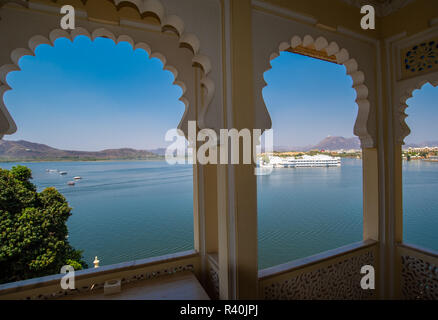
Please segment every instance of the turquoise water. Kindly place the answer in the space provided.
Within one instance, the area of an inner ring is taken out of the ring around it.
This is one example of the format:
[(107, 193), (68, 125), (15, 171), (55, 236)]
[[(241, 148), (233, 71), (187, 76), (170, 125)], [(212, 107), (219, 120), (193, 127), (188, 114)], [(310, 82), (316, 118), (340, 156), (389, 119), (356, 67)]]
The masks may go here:
[[(50, 186), (56, 187), (68, 199), (73, 214), (68, 221), (69, 239), (73, 246), (84, 251), (84, 257), (91, 267), (95, 255), (99, 257), (102, 265), (106, 265), (193, 249), (193, 195), (192, 168), (188, 166), (170, 166), (163, 162), (133, 161), (112, 161), (108, 162), (66, 162), (24, 163), (33, 170), (34, 182), (40, 190)], [(258, 176), (259, 268), (265, 268), (362, 240), (362, 171), (361, 160), (345, 159), (341, 168), (315, 168), (275, 169), (271, 176)], [(438, 214), (434, 211), (438, 206), (438, 199), (435, 195), (438, 184), (438, 163), (412, 161), (404, 163), (405, 238), (407, 242), (438, 250)], [(75, 176), (84, 177), (73, 188), (66, 185)], [(65, 176), (46, 172), (46, 169), (58, 169), (69, 173)], [(16, 163), (0, 163), (0, 167), (9, 169)]]
[[(69, 231), (69, 241), (75, 248), (83, 250), (86, 262), (91, 266), (95, 256), (99, 256), (100, 265), (106, 265), (189, 250), (193, 248), (193, 195), (192, 168), (188, 166), (170, 166), (163, 162), (150, 162), (113, 161), (109, 162), (62, 162), (22, 163), (32, 169), (34, 181), (39, 191), (50, 186), (56, 187), (67, 199), (73, 210), (67, 224)], [(56, 169), (69, 172), (65, 177), (55, 173), (47, 173), (45, 169)], [(81, 176), (83, 180), (78, 181), (74, 187), (67, 186), (67, 182), (72, 180), (74, 176)], [(2, 163), (0, 167), (11, 168), (14, 164)]]
[(403, 186), (404, 225), (403, 236), (405, 242), (413, 244), (438, 251), (438, 162), (408, 161), (404, 161), (403, 166)]
[(308, 168), (274, 169), (271, 175), (258, 177), (259, 251), (260, 258), (259, 265), (261, 269), (318, 253), (362, 240), (362, 185), (361, 181), (362, 171), (361, 160), (345, 159), (341, 167), (323, 168)]

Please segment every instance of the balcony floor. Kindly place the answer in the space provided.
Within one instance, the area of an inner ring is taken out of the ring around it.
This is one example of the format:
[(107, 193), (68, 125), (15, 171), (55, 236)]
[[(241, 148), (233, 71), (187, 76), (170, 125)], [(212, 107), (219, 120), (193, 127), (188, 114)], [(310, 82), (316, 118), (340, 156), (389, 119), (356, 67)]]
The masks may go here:
[(192, 272), (183, 272), (172, 275), (164, 276), (150, 280), (143, 280), (123, 285), (120, 293), (109, 295), (104, 295), (103, 289), (98, 290), (91, 292), (73, 296), (67, 296), (60, 299), (63, 300), (209, 300), (209, 298), (205, 291), (195, 276)]

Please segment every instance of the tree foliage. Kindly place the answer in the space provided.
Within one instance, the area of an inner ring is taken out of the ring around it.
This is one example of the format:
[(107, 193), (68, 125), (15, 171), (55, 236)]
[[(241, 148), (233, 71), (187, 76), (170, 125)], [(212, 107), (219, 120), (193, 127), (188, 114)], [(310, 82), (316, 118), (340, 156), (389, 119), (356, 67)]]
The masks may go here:
[(38, 193), (35, 185), (30, 182), (32, 175), (31, 170), (24, 166), (17, 166), (9, 170), (0, 169), (0, 283), (10, 282), (59, 273), (62, 266), (69, 264), (73, 266), (76, 270), (88, 267), (82, 259), (82, 252), (74, 249), (67, 240), (68, 232), (66, 223), (71, 214), (71, 209), (63, 195), (54, 188), (48, 188)]

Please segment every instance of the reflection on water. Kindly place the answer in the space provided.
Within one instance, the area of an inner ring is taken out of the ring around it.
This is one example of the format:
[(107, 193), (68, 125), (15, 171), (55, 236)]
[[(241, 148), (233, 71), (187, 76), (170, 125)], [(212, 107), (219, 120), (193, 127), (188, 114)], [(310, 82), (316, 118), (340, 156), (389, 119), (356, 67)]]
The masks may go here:
[(438, 251), (438, 179), (438, 162), (430, 162), (414, 160), (412, 161), (403, 161), (403, 204), (404, 215), (403, 236), (405, 242), (413, 244)]
[[(39, 191), (50, 186), (56, 187), (67, 199), (73, 211), (68, 223), (70, 241), (75, 248), (84, 250), (84, 256), (90, 267), (95, 256), (99, 257), (100, 265), (106, 265), (193, 249), (193, 197), (192, 166), (169, 166), (165, 162), (131, 161), (110, 162), (70, 162), (48, 163), (28, 163), (24, 164), (32, 169), (34, 178), (33, 182), (37, 184)], [(45, 169), (57, 169), (67, 171), (69, 175), (63, 176), (56, 173), (47, 173)], [(75, 176), (82, 176), (82, 180), (76, 182), (74, 188), (66, 185)], [(0, 164), (4, 168), (10, 168), (13, 164)]]
[[(193, 249), (193, 197), (192, 166), (170, 166), (163, 162), (133, 161), (114, 161), (109, 162), (82, 162), (28, 163), (24, 164), (32, 169), (35, 183), (40, 191), (46, 187), (53, 186), (63, 193), (73, 208), (73, 214), (68, 223), (71, 245), (83, 250), (86, 261), (91, 265), (96, 254), (104, 265)], [(304, 257), (362, 240), (362, 171), (361, 160), (344, 159), (341, 168), (321, 168), (274, 169), (271, 175), (257, 177), (258, 192), (259, 268), (264, 268)], [(438, 186), (438, 163), (412, 161), (404, 163), (404, 236), (407, 242), (438, 250), (438, 213), (438, 198), (435, 194)], [(66, 176), (46, 172), (46, 169), (57, 169), (69, 172)], [(73, 188), (66, 185), (75, 176), (83, 177)], [(9, 169), (16, 164), (2, 163), (0, 167)]]
[(345, 159), (341, 167), (319, 168), (305, 168), (275, 169), (270, 176), (258, 177), (259, 268), (261, 269), (318, 253), (362, 240), (362, 173), (361, 160)]

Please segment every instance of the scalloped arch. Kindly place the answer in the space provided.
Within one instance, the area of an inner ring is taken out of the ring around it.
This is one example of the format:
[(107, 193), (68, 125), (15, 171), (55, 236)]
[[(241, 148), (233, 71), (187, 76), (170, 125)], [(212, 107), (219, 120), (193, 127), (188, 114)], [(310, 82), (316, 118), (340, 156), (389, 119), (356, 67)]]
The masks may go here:
[(159, 0), (113, 0), (116, 5), (118, 5), (123, 2), (127, 2), (133, 4), (138, 10), (142, 14), (152, 13), (159, 18), (161, 25), (161, 31), (173, 31), (177, 37), (181, 46), (189, 46), (194, 54), (193, 63), (196, 64), (200, 64), (207, 77), (211, 70), (211, 62), (209, 58), (201, 54), (200, 53), (200, 41), (198, 37), (191, 33), (185, 33), (185, 23), (178, 15), (167, 15), (165, 7)]
[[(215, 86), (214, 82), (210, 77), (210, 73), (212, 69), (212, 64), (210, 58), (201, 53), (201, 46), (199, 38), (195, 34), (185, 32), (185, 23), (178, 15), (167, 15), (165, 5), (159, 0), (112, 0), (116, 7), (122, 3), (131, 3), (142, 15), (150, 13), (159, 18), (162, 32), (173, 32), (177, 37), (180, 47), (188, 47), (193, 53), (192, 65), (201, 68), (202, 74), (201, 87), (202, 85), (204, 96), (201, 117), (204, 117), (213, 99), (215, 92)], [(116, 43), (123, 41), (129, 41), (134, 49), (143, 48), (148, 54), (158, 58), (166, 65), (164, 55), (151, 51), (150, 47), (144, 43), (133, 44), (133, 40), (128, 36), (124, 36), (117, 38), (109, 31), (104, 28), (95, 29), (91, 34), (86, 30), (82, 28), (77, 28), (70, 33), (63, 30), (55, 30), (50, 33), (49, 38), (42, 36), (33, 37), (29, 43), (29, 49), (15, 49), (11, 58), (15, 65), (18, 66), (18, 60), (24, 55), (32, 55), (37, 45), (44, 43), (51, 45), (53, 41), (60, 37), (65, 37), (74, 40), (77, 36), (82, 35), (86, 36), (93, 40), (97, 37), (105, 37), (110, 38)], [(1, 92), (0, 106), (10, 125), (7, 135), (16, 132), (16, 126), (14, 122), (3, 103), (2, 97), (6, 91), (4, 87)], [(26, 5), (27, 0), (0, 0), (0, 5), (7, 2), (15, 2)], [(10, 89), (6, 82), (3, 82), (7, 89)], [(201, 118), (199, 123), (204, 123), (203, 119)], [(183, 102), (187, 105), (187, 101)]]
[[(191, 33), (185, 32), (185, 22), (178, 16), (173, 14), (167, 15), (165, 7), (160, 0), (113, 0), (116, 6), (124, 2), (132, 3), (138, 10), (142, 14), (152, 13), (158, 18), (161, 24), (161, 32), (174, 32), (178, 39), (180, 47), (188, 47), (192, 52), (194, 56), (192, 60), (192, 65), (200, 67), (203, 73), (201, 81), (201, 85), (204, 90), (204, 95), (202, 112), (199, 121), (199, 126), (204, 127), (204, 118), (215, 94), (215, 85), (213, 80), (209, 76), (212, 69), (212, 64), (210, 58), (200, 52), (201, 44), (199, 39), (195, 34)], [(156, 58), (163, 59), (158, 54), (152, 53)]]
[(414, 96), (414, 91), (422, 89), (425, 84), (430, 84), (434, 87), (438, 87), (438, 71), (425, 76), (420, 79), (416, 78), (408, 82), (404, 89), (401, 90), (397, 99), (396, 114), (397, 123), (398, 125), (396, 131), (396, 139), (397, 143), (404, 145), (405, 143), (404, 141), (406, 137), (410, 135), (411, 131), (409, 127), (406, 122), (406, 118), (409, 116), (405, 112), (409, 105), (407, 101)]
[(28, 3), (27, 0), (0, 0), (0, 8), (5, 5), (5, 4), (10, 3), (16, 4), (26, 8), (28, 7)]
[(34, 56), (36, 48), (40, 45), (45, 44), (49, 45), (53, 47), (56, 40), (60, 38), (66, 38), (72, 41), (77, 37), (81, 35), (86, 36), (92, 41), (100, 37), (104, 37), (112, 40), (117, 44), (121, 42), (129, 42), (134, 50), (139, 49), (143, 49), (148, 53), (149, 59), (157, 58), (163, 63), (163, 70), (168, 71), (173, 74), (174, 78), (173, 85), (179, 86), (182, 91), (182, 95), (179, 99), (185, 106), (185, 111), (179, 125), (180, 130), (183, 126), (183, 123), (190, 107), (189, 99), (185, 95), (187, 91), (187, 86), (178, 76), (178, 71), (176, 67), (167, 64), (167, 60), (164, 54), (157, 52), (152, 52), (150, 46), (143, 42), (136, 43), (129, 35), (121, 35), (117, 37), (110, 31), (104, 28), (95, 29), (91, 34), (86, 28), (78, 27), (70, 32), (59, 29), (52, 30), (48, 37), (40, 35), (33, 36), (28, 42), (29, 48), (18, 48), (12, 51), (11, 56), (12, 64), (7, 64), (0, 67), (0, 110), (5, 115), (9, 125), (9, 130), (4, 134), (12, 134), (16, 132), (17, 128), (4, 103), (4, 94), (11, 88), (7, 82), (7, 75), (11, 72), (21, 70), (19, 66), (19, 61), (22, 57), (27, 55)]
[[(281, 51), (286, 51), (291, 48), (294, 49), (300, 46), (307, 48), (325, 52), (329, 56), (335, 56), (337, 63), (345, 66), (347, 75), (351, 77), (353, 81), (353, 87), (357, 94), (356, 102), (358, 106), (358, 113), (354, 128), (354, 134), (360, 138), (362, 148), (371, 148), (375, 147), (375, 139), (368, 131), (368, 121), (370, 114), (371, 105), (369, 99), (369, 90), (367, 86), (364, 72), (360, 70), (358, 63), (355, 59), (350, 57), (348, 50), (344, 48), (340, 48), (338, 44), (334, 41), (330, 42), (324, 37), (321, 36), (315, 39), (310, 34), (303, 37), (297, 36), (293, 36), (290, 41), (280, 43), (278, 50), (272, 53), (269, 58), (269, 67), (266, 71), (272, 68), (271, 61), (279, 56)], [(265, 86), (268, 84), (263, 79)], [(269, 114), (265, 103), (266, 112)], [(271, 125), (272, 127), (271, 119), (269, 118)]]

